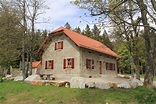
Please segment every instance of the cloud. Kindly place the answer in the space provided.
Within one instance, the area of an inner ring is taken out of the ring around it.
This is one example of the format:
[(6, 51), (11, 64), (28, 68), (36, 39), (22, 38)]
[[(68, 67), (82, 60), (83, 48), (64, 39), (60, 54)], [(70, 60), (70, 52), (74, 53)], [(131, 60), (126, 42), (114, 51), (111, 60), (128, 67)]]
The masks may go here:
[(70, 3), (71, 0), (46, 0), (45, 6), (46, 5), (51, 9), (46, 10), (46, 13), (41, 15), (38, 20), (39, 21), (43, 21), (43, 18), (48, 18), (47, 23), (45, 23), (37, 24), (36, 27), (40, 29), (46, 29), (52, 31), (52, 30), (57, 28), (61, 26), (64, 26), (67, 22), (72, 26), (70, 27), (74, 28), (79, 26), (82, 29), (84, 29), (86, 25), (87, 24), (89, 24), (86, 21), (92, 21), (92, 18), (85, 18), (85, 22), (82, 18), (81, 20), (80, 16), (84, 17), (83, 16), (85, 15), (83, 14), (87, 12), (87, 10), (84, 10), (80, 9), (76, 6)]

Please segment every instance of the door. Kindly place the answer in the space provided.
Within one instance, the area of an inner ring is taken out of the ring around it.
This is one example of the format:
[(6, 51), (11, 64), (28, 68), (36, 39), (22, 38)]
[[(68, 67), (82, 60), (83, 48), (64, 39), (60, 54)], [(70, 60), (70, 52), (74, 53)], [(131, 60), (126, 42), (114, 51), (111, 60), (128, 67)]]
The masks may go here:
[(101, 75), (102, 73), (102, 62), (101, 61), (97, 62), (99, 63), (99, 71)]

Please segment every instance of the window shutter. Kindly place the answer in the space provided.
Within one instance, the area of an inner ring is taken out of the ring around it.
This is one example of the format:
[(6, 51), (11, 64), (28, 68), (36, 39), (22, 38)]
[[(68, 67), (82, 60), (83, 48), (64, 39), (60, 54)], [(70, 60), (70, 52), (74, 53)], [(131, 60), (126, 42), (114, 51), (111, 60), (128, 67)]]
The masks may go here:
[(47, 69), (47, 66), (48, 62), (46, 60), (45, 65), (45, 69)]
[(114, 71), (115, 69), (115, 63), (114, 65)]
[(54, 60), (52, 60), (51, 63), (51, 69), (54, 69)]
[(57, 43), (55, 43), (55, 47), (54, 47), (56, 51), (57, 49)]
[(61, 49), (63, 49), (63, 40), (61, 43)]
[(94, 60), (92, 60), (92, 69), (94, 69)]
[(106, 70), (108, 70), (108, 63), (106, 63)]
[(86, 69), (88, 69), (88, 59), (86, 59)]
[(74, 58), (72, 58), (72, 69), (74, 69)]
[(64, 59), (63, 69), (64, 68), (65, 70), (66, 66), (66, 59)]

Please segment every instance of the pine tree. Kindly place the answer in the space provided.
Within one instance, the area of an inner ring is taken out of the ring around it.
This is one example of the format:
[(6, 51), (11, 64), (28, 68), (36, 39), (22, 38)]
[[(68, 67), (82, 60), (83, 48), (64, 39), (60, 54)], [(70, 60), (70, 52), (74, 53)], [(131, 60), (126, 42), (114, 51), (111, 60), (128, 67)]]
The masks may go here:
[(93, 35), (93, 39), (98, 40), (99, 42), (100, 38), (100, 32), (101, 32), (95, 24), (94, 25), (92, 31)]
[(113, 47), (112, 42), (111, 42), (107, 33), (105, 29), (103, 33), (101, 37), (100, 35), (101, 39), (99, 41), (101, 42), (111, 49), (113, 49)]
[(92, 38), (93, 38), (93, 35), (90, 28), (88, 24), (87, 24), (84, 31), (83, 32), (84, 35), (89, 37)]
[(70, 29), (71, 29), (71, 27), (69, 23), (67, 22), (64, 26), (65, 28)]
[(81, 34), (81, 30), (79, 26), (75, 28), (74, 31)]

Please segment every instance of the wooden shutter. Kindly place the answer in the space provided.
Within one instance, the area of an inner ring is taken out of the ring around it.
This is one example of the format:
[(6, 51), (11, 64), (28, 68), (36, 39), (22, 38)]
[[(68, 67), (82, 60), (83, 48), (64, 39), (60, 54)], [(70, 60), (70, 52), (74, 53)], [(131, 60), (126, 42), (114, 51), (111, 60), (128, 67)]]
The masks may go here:
[(64, 59), (63, 67), (65, 70), (66, 66), (66, 59)]
[(88, 64), (88, 59), (86, 59), (86, 68), (87, 70), (89, 65)]
[(63, 49), (63, 40), (61, 43), (61, 49)]
[(45, 69), (47, 69), (47, 66), (48, 62), (46, 60), (45, 65)]
[(92, 69), (94, 69), (94, 60), (92, 60)]
[(72, 69), (74, 69), (74, 58), (72, 58)]
[(115, 63), (114, 65), (114, 71), (115, 69)]
[(108, 63), (106, 63), (106, 70), (108, 70)]
[(113, 70), (113, 66), (114, 68), (113, 63), (110, 63), (110, 67), (112, 68), (109, 69)]
[(51, 69), (54, 69), (54, 60), (52, 60), (51, 63)]
[(57, 49), (57, 43), (55, 43), (55, 47), (54, 47), (56, 51)]

